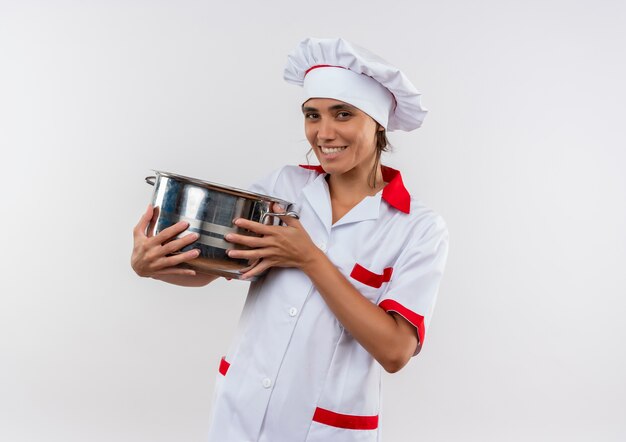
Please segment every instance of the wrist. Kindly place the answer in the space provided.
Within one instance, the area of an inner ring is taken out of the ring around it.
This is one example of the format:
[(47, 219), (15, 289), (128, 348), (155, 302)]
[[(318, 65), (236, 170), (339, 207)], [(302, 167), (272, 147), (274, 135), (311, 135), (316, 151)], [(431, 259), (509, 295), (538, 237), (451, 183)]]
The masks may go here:
[(324, 253), (316, 246), (313, 243), (310, 252), (303, 257), (303, 261), (300, 268), (304, 273), (310, 276), (318, 269), (319, 269), (323, 262), (328, 259)]

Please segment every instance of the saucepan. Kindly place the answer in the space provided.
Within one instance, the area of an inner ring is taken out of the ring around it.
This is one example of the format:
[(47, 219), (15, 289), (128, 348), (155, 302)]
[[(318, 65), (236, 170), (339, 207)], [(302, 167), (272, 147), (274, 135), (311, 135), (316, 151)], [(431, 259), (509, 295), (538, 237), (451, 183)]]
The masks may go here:
[[(260, 260), (253, 262), (247, 260), (230, 258), (226, 253), (228, 249), (248, 249), (248, 247), (228, 242), (223, 237), (230, 232), (242, 235), (259, 236), (253, 232), (234, 226), (233, 221), (238, 218), (243, 218), (268, 225), (279, 225), (283, 222), (277, 216), (287, 216), (298, 218), (298, 214), (291, 210), (294, 204), (268, 195), (259, 194), (232, 187), (167, 172), (154, 170), (155, 175), (146, 177), (146, 182), (154, 187), (152, 202), (156, 212), (148, 228), (148, 233), (154, 235), (180, 221), (189, 222), (189, 228), (178, 237), (194, 232), (200, 236), (197, 241), (183, 248), (179, 253), (194, 249), (200, 249), (199, 257), (181, 265), (201, 272), (236, 279), (241, 279), (242, 274), (254, 267)], [(286, 211), (281, 213), (272, 212), (273, 203), (278, 203)]]

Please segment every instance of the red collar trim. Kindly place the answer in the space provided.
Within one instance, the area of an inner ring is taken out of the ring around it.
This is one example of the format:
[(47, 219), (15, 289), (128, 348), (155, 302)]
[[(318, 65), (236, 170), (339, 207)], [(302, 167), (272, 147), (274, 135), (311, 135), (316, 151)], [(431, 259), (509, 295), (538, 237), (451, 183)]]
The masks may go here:
[[(404, 213), (410, 213), (410, 195), (403, 183), (401, 175), (399, 171), (386, 166), (382, 166), (383, 180), (388, 183), (383, 189), (382, 198), (390, 205)], [(325, 173), (324, 169), (319, 165), (315, 166), (311, 165), (300, 165), (300, 167), (320, 173)]]

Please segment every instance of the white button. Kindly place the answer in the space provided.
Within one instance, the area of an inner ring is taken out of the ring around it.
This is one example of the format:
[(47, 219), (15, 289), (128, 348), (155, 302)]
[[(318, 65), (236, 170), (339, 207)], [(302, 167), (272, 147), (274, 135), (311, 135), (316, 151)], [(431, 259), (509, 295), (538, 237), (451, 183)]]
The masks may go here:
[(297, 308), (293, 307), (289, 309), (289, 315), (292, 317), (296, 316), (298, 312)]
[(268, 378), (266, 378), (262, 380), (262, 383), (263, 387), (267, 389), (271, 387), (272, 385), (272, 381)]
[(323, 251), (324, 252), (326, 252), (327, 248), (327, 244), (323, 241), (318, 244), (319, 249)]

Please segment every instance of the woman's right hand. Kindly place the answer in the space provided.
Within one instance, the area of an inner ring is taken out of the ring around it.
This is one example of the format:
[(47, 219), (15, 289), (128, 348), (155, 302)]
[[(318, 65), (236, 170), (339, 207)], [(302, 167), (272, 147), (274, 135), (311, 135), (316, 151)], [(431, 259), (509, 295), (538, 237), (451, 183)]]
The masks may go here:
[(181, 238), (173, 239), (188, 228), (189, 224), (185, 222), (179, 222), (163, 230), (154, 236), (146, 234), (146, 230), (155, 213), (153, 208), (150, 204), (133, 231), (134, 243), (131, 259), (131, 266), (138, 275), (144, 277), (155, 277), (159, 279), (168, 279), (167, 275), (196, 276), (196, 272), (192, 269), (178, 268), (177, 265), (199, 257), (199, 250), (195, 249), (181, 253), (173, 254), (198, 239), (198, 234), (192, 233)]

